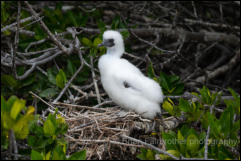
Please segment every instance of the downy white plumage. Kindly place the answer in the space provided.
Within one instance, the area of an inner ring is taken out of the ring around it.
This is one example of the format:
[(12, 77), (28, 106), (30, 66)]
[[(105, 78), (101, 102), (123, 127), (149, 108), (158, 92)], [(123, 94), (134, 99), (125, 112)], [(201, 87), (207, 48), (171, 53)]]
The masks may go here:
[(101, 56), (98, 63), (98, 67), (100, 71), (101, 77), (101, 81), (104, 88), (108, 95), (115, 103), (128, 110), (132, 110), (140, 114), (143, 118), (153, 119), (156, 115), (161, 113), (160, 103), (163, 101), (164, 96), (162, 92), (161, 88), (158, 83), (142, 74), (142, 72), (136, 67), (125, 59), (121, 58), (124, 52), (124, 44), (123, 39), (120, 33), (112, 30), (104, 31), (103, 38), (103, 42), (99, 46), (107, 46), (107, 53)]

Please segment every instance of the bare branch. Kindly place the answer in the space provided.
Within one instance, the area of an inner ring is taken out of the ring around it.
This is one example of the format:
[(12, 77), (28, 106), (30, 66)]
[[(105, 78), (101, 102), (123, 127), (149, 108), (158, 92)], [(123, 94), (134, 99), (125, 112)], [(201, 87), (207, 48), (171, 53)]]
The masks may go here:
[(76, 142), (80, 144), (86, 144), (101, 143), (109, 143), (118, 145), (127, 146), (142, 148), (145, 146), (142, 145), (128, 144), (120, 142), (109, 140), (88, 140), (74, 139), (74, 138), (67, 135), (64, 135), (70, 139), (67, 140), (74, 142)]
[[(68, 28), (70, 29), (67, 29), (69, 33), (70, 32), (72, 35), (72, 36), (75, 40), (75, 48), (78, 52), (78, 53), (80, 60), (81, 64), (79, 68), (78, 69), (67, 83), (56, 99), (52, 102), (55, 103), (62, 97), (62, 96), (68, 88), (72, 82), (76, 77), (78, 74), (82, 69), (84, 65), (84, 60), (82, 56), (82, 53), (80, 47), (80, 43), (77, 37), (76, 36), (76, 32), (72, 29)], [(72, 44), (72, 48), (74, 47)]]
[[(222, 66), (218, 68), (213, 71), (208, 73), (207, 76), (208, 81), (210, 79), (212, 79), (221, 74), (226, 72), (227, 71), (235, 65), (240, 61), (240, 48), (236, 53), (234, 57), (229, 61), (229, 63)], [(205, 76), (201, 76), (201, 77), (196, 78), (196, 81), (202, 83), (204, 83), (205, 79)]]
[[(40, 97), (31, 91), (29, 93), (33, 95), (33, 96), (37, 98), (50, 107), (52, 108), (50, 109), (51, 108), (47, 108), (48, 111), (52, 113), (55, 113), (56, 109), (55, 107), (45, 101)], [(62, 115), (60, 116), (63, 116), (67, 118), (70, 118), (61, 112), (60, 111), (56, 111), (60, 114)]]
[(36, 12), (35, 12), (30, 4), (26, 1), (23, 2), (28, 6), (28, 7), (35, 18), (35, 19), (40, 20), (39, 22), (41, 26), (47, 33), (52, 41), (54, 41), (54, 42), (64, 53), (69, 54), (70, 54), (71, 50), (70, 52), (66, 47), (61, 44), (61, 42), (56, 39), (56, 38), (51, 32), (45, 24), (39, 17)]
[(91, 56), (90, 55), (91, 67), (92, 77), (95, 89), (97, 97), (98, 104), (102, 103), (101, 102), (99, 90), (96, 79), (95, 76), (96, 78), (94, 71), (93, 61), (93, 57)]
[[(177, 30), (169, 28), (136, 28), (134, 29), (128, 29), (129, 30), (137, 35), (149, 36), (154, 34), (156, 32), (160, 34), (166, 34), (166, 35), (177, 39), (181, 36), (186, 35), (186, 37), (185, 41), (192, 41), (211, 42), (224, 42), (238, 46), (240, 42), (240, 38), (239, 38), (232, 34), (221, 33), (217, 32), (209, 32), (205, 31), (201, 32), (191, 32), (179, 29), (180, 30)], [(79, 29), (85, 31), (83, 32), (96, 33), (100, 33), (100, 30), (91, 28), (78, 27)], [(117, 29), (118, 32), (126, 31), (127, 29)]]
[(54, 103), (56, 103), (62, 96), (68, 88), (72, 82), (76, 77), (81, 70), (82, 70), (84, 63), (83, 64), (83, 59), (81, 53), (81, 51), (79, 51), (79, 53), (81, 64), (79, 68), (78, 69), (71, 78), (66, 84), (64, 88), (62, 90), (58, 96), (53, 102)]
[(56, 50), (57, 49), (59, 48), (56, 47), (52, 47), (54, 48), (50, 48), (39, 51), (32, 52), (20, 53), (22, 52), (17, 52), (18, 55), (30, 56), (35, 55), (42, 53), (44, 53)]
[(185, 22), (190, 25), (202, 25), (212, 27), (227, 28), (235, 29), (236, 30), (240, 30), (240, 27), (238, 26), (232, 26), (225, 24), (220, 24), (208, 22), (205, 22), (200, 20), (196, 20), (185, 18), (187, 19), (184, 19)]
[[(210, 126), (209, 124), (206, 135), (205, 142), (204, 151), (205, 149), (204, 154), (204, 160), (207, 160), (208, 158), (208, 142), (210, 131)], [(212, 114), (214, 106), (215, 103), (213, 103), (213, 104), (210, 108), (210, 114)], [(215, 102), (217, 101), (213, 101)]]
[(16, 66), (15, 61), (16, 53), (18, 48), (19, 38), (19, 31), (20, 25), (19, 21), (20, 21), (21, 8), (21, 4), (22, 3), (18, 2), (18, 6), (17, 21), (17, 30), (15, 34), (14, 46), (12, 56), (12, 70), (15, 77), (17, 78)]
[[(9, 132), (9, 138), (10, 148), (9, 149), (11, 154), (13, 149), (14, 154), (18, 154), (18, 149), (15, 136), (13, 129), (10, 129)], [(18, 156), (14, 155), (14, 160), (18, 160)]]
[[(17, 24), (17, 22), (13, 23), (9, 25), (8, 25), (1, 29), (1, 32), (3, 32), (16, 26)], [(28, 21), (30, 21), (36, 18), (34, 16), (30, 16), (30, 17), (25, 18), (19, 21), (20, 24), (24, 23)], [(39, 16), (38, 12), (37, 15)]]

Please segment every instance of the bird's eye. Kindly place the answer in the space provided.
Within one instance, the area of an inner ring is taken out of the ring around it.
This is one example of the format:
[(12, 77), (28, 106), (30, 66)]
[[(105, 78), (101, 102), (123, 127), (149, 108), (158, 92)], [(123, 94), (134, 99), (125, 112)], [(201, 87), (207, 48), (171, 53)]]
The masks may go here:
[(104, 39), (103, 42), (104, 46), (108, 47), (112, 47), (116, 44), (114, 44), (114, 39)]
[(112, 43), (114, 42), (114, 39), (108, 39), (109, 42)]

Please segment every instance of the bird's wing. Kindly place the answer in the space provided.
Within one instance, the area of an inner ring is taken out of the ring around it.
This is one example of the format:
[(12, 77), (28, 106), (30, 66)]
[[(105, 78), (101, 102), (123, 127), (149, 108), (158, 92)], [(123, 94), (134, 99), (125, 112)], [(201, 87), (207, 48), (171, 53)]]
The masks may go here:
[(135, 94), (142, 95), (150, 100), (152, 100), (156, 102), (161, 102), (162, 100), (162, 92), (159, 85), (153, 80), (152, 80), (149, 78), (144, 76), (138, 68), (124, 59), (122, 59), (115, 67), (115, 72), (113, 72), (113, 78), (118, 85), (119, 87), (128, 89), (128, 91), (132, 91), (134, 95)]
[(113, 73), (113, 77), (116, 82), (118, 82), (119, 85), (125, 88), (131, 88), (140, 91), (141, 87), (140, 77), (143, 76), (143, 75), (139, 69), (135, 67), (135, 66), (124, 59), (121, 59), (116, 65)]

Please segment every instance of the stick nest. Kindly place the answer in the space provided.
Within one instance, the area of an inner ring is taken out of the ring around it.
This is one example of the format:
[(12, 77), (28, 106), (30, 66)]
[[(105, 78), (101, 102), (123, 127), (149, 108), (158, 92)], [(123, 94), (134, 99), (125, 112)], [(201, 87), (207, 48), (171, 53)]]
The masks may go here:
[[(143, 145), (128, 142), (124, 139), (119, 136), (123, 134), (127, 136), (134, 135), (133, 131), (137, 130), (140, 132), (148, 132), (152, 130), (153, 121), (146, 119), (144, 119), (139, 115), (134, 112), (128, 111), (123, 111), (121, 108), (115, 107), (97, 108), (93, 107), (83, 106), (61, 103), (56, 103), (58, 108), (63, 108), (68, 109), (64, 116), (69, 127), (67, 132), (66, 137), (69, 143), (69, 147), (70, 153), (83, 149), (86, 149), (87, 153), (87, 159), (114, 159), (112, 158), (120, 159), (120, 153), (123, 153), (122, 155), (125, 159), (127, 157), (125, 153), (128, 150), (132, 149), (133, 153), (137, 152), (136, 151), (137, 147), (143, 147)], [(132, 157), (130, 155), (128, 157)]]

